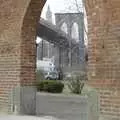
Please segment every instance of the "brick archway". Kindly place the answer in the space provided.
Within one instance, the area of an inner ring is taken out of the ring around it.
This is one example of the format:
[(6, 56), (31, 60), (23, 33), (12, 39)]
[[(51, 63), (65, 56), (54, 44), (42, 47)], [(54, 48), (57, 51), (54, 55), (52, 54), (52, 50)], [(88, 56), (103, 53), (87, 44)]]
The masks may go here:
[[(35, 95), (35, 91), (34, 87), (35, 81), (35, 76), (36, 50), (35, 41), (36, 33), (36, 29), (42, 9), (45, 3), (45, 0), (8, 0), (6, 1), (1, 1), (0, 8), (0, 111), (3, 112), (16, 112), (20, 113), (31, 114), (35, 112), (35, 101), (34, 103)], [(27, 94), (28, 98), (24, 96)], [(29, 109), (26, 107), (29, 106)]]
[(36, 65), (36, 40), (35, 42), (36, 36), (36, 31), (39, 19), (40, 19), (40, 15), (43, 7), (45, 3), (45, 0), (31, 0), (31, 2), (30, 2), (26, 12), (24, 16), (24, 17), (21, 29), (21, 40), (22, 38), (21, 45), (21, 63), (22, 67), (21, 74), (21, 84), (25, 85), (29, 84), (28, 85), (36, 83), (35, 82), (35, 75), (33, 75), (35, 71)]
[[(32, 111), (27, 111), (20, 106), (24, 102), (24, 98), (22, 101), (20, 94), (23, 98), (26, 93), (30, 96), (29, 92), (30, 90), (33, 96), (35, 95), (33, 89), (31, 89), (35, 82), (35, 62), (36, 52), (35, 41), (37, 21), (39, 18), (41, 10), (45, 3), (45, 0), (7, 0), (5, 1), (1, 1), (0, 8), (0, 111), (7, 111), (11, 112), (16, 110), (22, 113), (33, 113), (34, 109), (34, 107), (28, 102), (34, 100), (34, 97), (29, 96), (32, 98), (27, 100), (27, 104), (29, 107), (33, 107)], [(88, 74), (89, 78), (89, 84), (94, 87), (99, 91), (100, 95), (101, 113), (104, 115), (112, 115), (111, 119), (115, 119), (118, 120), (120, 115), (120, 79), (120, 44), (119, 40), (120, 36), (119, 37), (120, 31), (119, 29), (120, 25), (120, 17), (119, 13), (120, 9), (120, 0), (86, 0), (85, 2), (87, 13), (88, 18), (89, 34), (89, 70)], [(14, 99), (14, 94), (18, 96)], [(24, 88), (27, 84), (28, 88), (26, 87)]]

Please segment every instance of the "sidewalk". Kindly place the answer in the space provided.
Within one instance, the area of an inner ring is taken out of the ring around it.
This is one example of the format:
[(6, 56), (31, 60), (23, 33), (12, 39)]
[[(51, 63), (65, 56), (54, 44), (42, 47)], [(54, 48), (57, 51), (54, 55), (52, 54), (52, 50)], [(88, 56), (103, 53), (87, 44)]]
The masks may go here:
[(0, 115), (0, 120), (59, 120), (57, 119), (52, 117), (48, 117), (46, 116), (47, 117), (42, 117), (28, 116), (22, 116), (8, 115)]

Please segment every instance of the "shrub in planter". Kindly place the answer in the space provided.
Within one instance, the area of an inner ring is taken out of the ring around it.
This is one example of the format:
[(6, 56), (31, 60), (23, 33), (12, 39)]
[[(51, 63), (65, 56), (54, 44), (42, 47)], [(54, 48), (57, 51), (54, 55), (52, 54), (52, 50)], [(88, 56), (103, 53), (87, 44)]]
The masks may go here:
[(85, 74), (82, 74), (78, 76), (71, 76), (73, 77), (69, 78), (68, 83), (68, 87), (72, 93), (79, 94), (81, 94), (82, 90), (84, 86), (84, 82), (86, 78)]
[(53, 80), (42, 80), (44, 81), (39, 81), (37, 87), (38, 91), (40, 91), (52, 93), (62, 93), (64, 86), (64, 84), (60, 82)]

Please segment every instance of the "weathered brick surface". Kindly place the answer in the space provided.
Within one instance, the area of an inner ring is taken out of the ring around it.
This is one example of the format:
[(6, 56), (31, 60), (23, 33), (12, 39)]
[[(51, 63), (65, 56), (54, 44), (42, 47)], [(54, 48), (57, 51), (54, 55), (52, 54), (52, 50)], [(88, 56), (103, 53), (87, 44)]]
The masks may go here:
[(36, 31), (35, 33), (37, 22), (39, 19), (40, 13), (45, 1), (46, 0), (0, 0), (0, 111), (8, 111), (8, 106), (10, 106), (9, 102), (10, 100), (10, 94), (12, 89), (17, 86), (32, 85), (35, 83), (35, 71), (36, 51), (35, 41)]
[[(9, 102), (9, 96), (10, 92), (14, 87), (18, 85), (22, 86), (27, 85), (33, 85), (35, 82), (35, 60), (36, 56), (35, 50), (36, 52), (35, 41), (36, 25), (42, 8), (44, 4), (45, 0), (0, 0), (0, 110), (8, 110)], [(101, 113), (104, 115), (110, 115), (117, 120), (119, 120), (120, 116), (120, 39), (120, 14), (119, 16), (120, 10), (120, 0), (86, 0), (86, 6), (88, 18), (89, 36), (89, 70), (88, 74), (89, 78), (89, 84), (98, 89), (100, 95)]]
[(89, 35), (88, 33), (89, 39), (89, 73), (88, 71), (89, 79), (89, 84), (98, 89), (100, 94), (100, 101), (101, 113), (104, 115), (111, 115), (111, 118), (118, 120), (120, 119), (120, 14), (120, 1), (118, 0), (86, 0), (86, 6), (88, 19)]

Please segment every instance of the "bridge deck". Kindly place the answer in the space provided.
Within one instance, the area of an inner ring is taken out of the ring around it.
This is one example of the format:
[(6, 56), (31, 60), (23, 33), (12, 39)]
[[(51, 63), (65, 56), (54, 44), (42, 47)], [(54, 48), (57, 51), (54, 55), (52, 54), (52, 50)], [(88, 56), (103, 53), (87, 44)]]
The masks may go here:
[(51, 23), (41, 18), (38, 24), (37, 32), (37, 36), (38, 36), (46, 40), (51, 43), (52, 43), (57, 46), (67, 48), (65, 47), (70, 47), (70, 40), (71, 42), (71, 47), (76, 46), (77, 44), (74, 39), (73, 39), (68, 35), (64, 32)]

